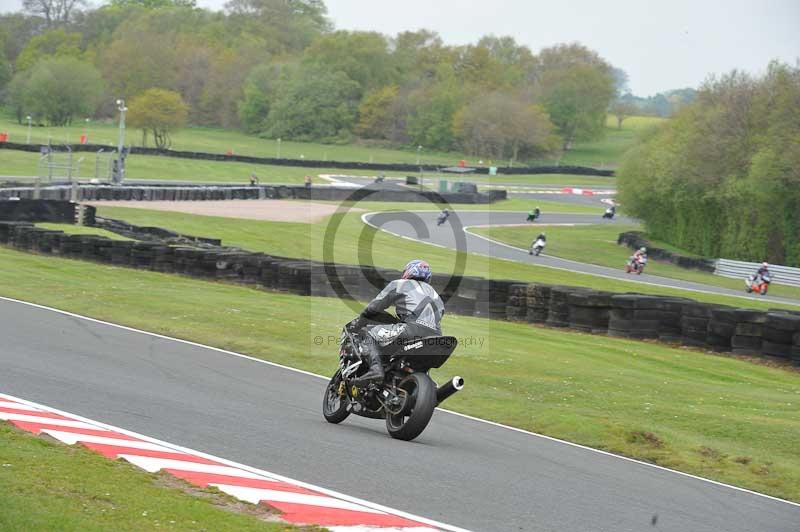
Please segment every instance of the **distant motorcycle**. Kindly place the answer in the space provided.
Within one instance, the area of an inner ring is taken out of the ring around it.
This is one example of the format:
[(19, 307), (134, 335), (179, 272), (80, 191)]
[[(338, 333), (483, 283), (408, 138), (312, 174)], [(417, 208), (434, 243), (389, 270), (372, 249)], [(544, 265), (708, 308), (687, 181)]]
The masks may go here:
[(606, 210), (602, 216), (603, 219), (613, 219), (615, 215), (615, 209), (611, 208), (610, 208)]
[(528, 213), (526, 220), (526, 222), (533, 222), (537, 220), (540, 215), (540, 213), (537, 209), (536, 211), (532, 211)]
[(633, 256), (629, 258), (629, 262), (626, 265), (626, 273), (632, 273), (641, 274), (643, 271), (647, 263), (647, 257), (643, 257), (637, 258)]
[(541, 252), (546, 246), (546, 241), (540, 238), (532, 244), (529, 250), (529, 255), (539, 256)]
[(447, 213), (443, 212), (442, 214), (441, 212), (437, 218), (437, 226), (440, 226), (446, 222), (449, 217), (449, 213)]
[(745, 279), (746, 291), (748, 293), (752, 293), (754, 292), (761, 295), (766, 295), (771, 281), (771, 275), (767, 273), (762, 275), (752, 274)]

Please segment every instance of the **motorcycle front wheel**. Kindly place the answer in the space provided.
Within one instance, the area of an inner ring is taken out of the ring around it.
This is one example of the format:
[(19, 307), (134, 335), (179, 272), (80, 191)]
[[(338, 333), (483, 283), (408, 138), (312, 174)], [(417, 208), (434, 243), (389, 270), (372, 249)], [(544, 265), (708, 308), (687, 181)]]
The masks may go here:
[(341, 374), (338, 369), (327, 385), (323, 399), (323, 417), (330, 423), (337, 424), (342, 422), (348, 417), (350, 413), (348, 409), (349, 403), (349, 397), (340, 395), (339, 388), (342, 382)]
[(405, 391), (407, 395), (406, 403), (401, 411), (397, 414), (387, 413), (386, 422), (387, 431), (392, 438), (408, 441), (412, 440), (421, 434), (429, 422), (432, 416), (437, 403), (436, 398), (436, 386), (426, 373), (411, 373), (399, 383), (398, 387)]

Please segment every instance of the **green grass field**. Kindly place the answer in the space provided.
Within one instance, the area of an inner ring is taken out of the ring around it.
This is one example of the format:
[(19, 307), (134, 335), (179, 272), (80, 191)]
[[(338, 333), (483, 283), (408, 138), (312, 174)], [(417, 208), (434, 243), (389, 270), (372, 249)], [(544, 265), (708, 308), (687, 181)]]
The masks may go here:
[[(800, 455), (796, 451), (800, 432), (799, 373), (755, 364), (744, 360), (660, 345), (525, 325), (448, 315), (442, 325), (447, 333), (463, 339), (461, 345), (447, 365), (433, 375), (440, 380), (454, 374), (464, 375), (468, 387), (446, 404), (453, 410), (592, 446), (793, 500), (800, 500)], [(354, 313), (337, 299), (302, 297), (131, 269), (124, 269), (0, 248), (0, 293), (105, 320), (236, 351), (321, 374), (331, 374), (336, 364), (336, 341), (316, 346), (314, 336), (338, 338), (339, 326)], [(17, 502), (16, 490), (4, 489), (0, 497)], [(47, 492), (31, 479), (31, 491)]]
[(0, 506), (0, 530), (7, 531), (57, 530), (62, 531), (137, 531), (165, 529), (187, 531), (220, 530), (287, 532), (300, 529), (293, 526), (261, 520), (270, 512), (263, 506), (245, 505), (216, 490), (194, 488), (165, 474), (149, 474), (127, 463), (109, 460), (80, 446), (67, 446), (25, 433), (0, 421)]
[[(621, 232), (642, 230), (641, 225), (614, 225), (600, 224), (594, 225), (568, 227), (546, 226), (547, 238), (547, 246), (545, 254), (572, 260), (621, 269), (632, 253), (631, 249), (617, 244), (617, 237)], [(646, 272), (655, 275), (741, 290), (745, 287), (741, 280), (726, 278), (695, 270), (681, 268), (673, 264), (651, 260), (647, 264)], [(532, 233), (531, 229), (526, 227), (495, 227), (493, 228), (475, 228), (470, 231), (526, 250), (531, 243)], [(782, 285), (777, 282), (770, 287), (770, 295), (800, 299), (800, 288)], [(656, 247), (663, 247), (661, 242), (652, 242)]]
[[(277, 140), (259, 138), (234, 131), (215, 128), (186, 128), (175, 132), (172, 136), (172, 148), (176, 150), (227, 153), (230, 149), (234, 154), (268, 157), (280, 156), (284, 158), (349, 161), (385, 163), (416, 163), (418, 156), (416, 146), (405, 149), (392, 149), (373, 147), (364, 144), (336, 145), (282, 141), (279, 149)], [(579, 143), (561, 158), (561, 164), (574, 164), (601, 167), (615, 167), (625, 150), (632, 145), (637, 132), (663, 120), (650, 117), (631, 117), (625, 121), (621, 130), (617, 130), (615, 121), (610, 116), (604, 138), (597, 141)], [(118, 127), (114, 121), (84, 123), (78, 120), (74, 125), (65, 127), (31, 127), (31, 143), (46, 144), (48, 140), (54, 144), (77, 143), (81, 135), (87, 133), (90, 143), (116, 146), (118, 139)], [(458, 153), (430, 152), (423, 148), (419, 155), (421, 163), (453, 165), (464, 158), (470, 164), (477, 164), (479, 159)], [(0, 132), (8, 133), (10, 142), (27, 142), (28, 124), (20, 124), (6, 115), (0, 118)], [(126, 140), (129, 145), (139, 145), (141, 141), (141, 131), (128, 130)], [(508, 162), (483, 160), (485, 165), (505, 166)], [(536, 162), (542, 164), (553, 163), (551, 159)]]
[[(220, 238), (225, 245), (282, 256), (323, 260), (326, 243), (332, 249), (335, 260), (341, 263), (360, 264), (367, 241), (372, 238), (370, 261), (377, 266), (396, 268), (414, 258), (424, 257), (440, 272), (453, 272), (459, 259), (464, 261), (465, 274), (498, 279), (518, 279), (522, 281), (590, 287), (617, 292), (635, 292), (688, 297), (703, 301), (763, 309), (780, 307), (783, 305), (747, 298), (739, 298), (667, 288), (621, 281), (476, 255), (469, 255), (451, 250), (403, 239), (371, 228), (361, 222), (361, 212), (337, 214), (322, 222), (314, 224), (258, 221), (193, 215), (126, 208), (99, 206), (98, 215), (124, 220), (137, 225), (153, 225), (167, 228), (181, 233)], [(365, 210), (409, 209), (409, 204), (379, 204), (359, 203), (358, 207)], [(325, 235), (329, 221), (342, 220), (334, 238)], [(790, 304), (783, 307), (796, 308)], [(419, 209), (416, 203), (412, 209)]]

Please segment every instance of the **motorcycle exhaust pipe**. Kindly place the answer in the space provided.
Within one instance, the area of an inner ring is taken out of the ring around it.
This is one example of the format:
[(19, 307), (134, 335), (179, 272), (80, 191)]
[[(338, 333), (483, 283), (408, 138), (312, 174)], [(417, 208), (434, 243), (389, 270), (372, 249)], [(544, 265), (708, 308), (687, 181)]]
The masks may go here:
[(455, 376), (449, 381), (440, 387), (438, 387), (436, 391), (437, 405), (441, 403), (459, 390), (463, 389), (465, 382), (463, 378), (459, 376)]

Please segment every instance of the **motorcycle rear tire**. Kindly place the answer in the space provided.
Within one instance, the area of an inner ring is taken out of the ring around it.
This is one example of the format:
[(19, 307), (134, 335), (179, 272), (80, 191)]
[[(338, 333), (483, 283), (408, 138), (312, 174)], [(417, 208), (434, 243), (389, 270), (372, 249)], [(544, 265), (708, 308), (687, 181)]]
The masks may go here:
[(397, 415), (387, 414), (386, 421), (387, 431), (392, 438), (408, 441), (412, 440), (421, 434), (427, 426), (432, 416), (437, 403), (436, 398), (436, 386), (428, 375), (424, 373), (411, 373), (399, 383), (399, 387), (409, 393), (408, 404), (402, 413)]
[[(339, 396), (337, 390), (341, 381), (340, 371), (338, 370), (331, 379), (326, 387), (323, 399), (323, 416), (329, 423), (336, 424), (340, 423), (346, 419), (350, 413), (348, 408), (349, 404), (349, 398)], [(333, 402), (335, 398), (339, 398), (338, 406)]]

